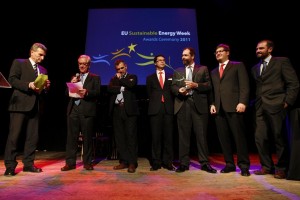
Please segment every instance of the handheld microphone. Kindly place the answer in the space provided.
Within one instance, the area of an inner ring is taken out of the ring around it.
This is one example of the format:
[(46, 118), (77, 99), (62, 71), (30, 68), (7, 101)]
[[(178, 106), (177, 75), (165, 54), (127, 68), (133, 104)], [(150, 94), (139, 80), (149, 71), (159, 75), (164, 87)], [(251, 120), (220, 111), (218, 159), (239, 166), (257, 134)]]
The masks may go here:
[(76, 77), (79, 82), (80, 80), (80, 74), (78, 73), (76, 73), (75, 77)]

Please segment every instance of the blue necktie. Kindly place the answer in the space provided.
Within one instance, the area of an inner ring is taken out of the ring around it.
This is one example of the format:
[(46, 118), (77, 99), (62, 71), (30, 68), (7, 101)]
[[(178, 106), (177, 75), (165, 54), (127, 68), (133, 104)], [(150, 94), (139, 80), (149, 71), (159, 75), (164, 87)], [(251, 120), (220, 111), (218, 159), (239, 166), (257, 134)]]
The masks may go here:
[[(190, 66), (188, 66), (189, 70), (188, 71), (188, 76), (187, 80), (192, 81), (192, 75), (193, 71), (192, 73), (192, 67)], [(188, 93), (190, 95), (194, 94), (193, 93), (193, 91), (191, 88)]]
[[(84, 74), (81, 74), (80, 77), (80, 81), (83, 83), (84, 82), (83, 77), (84, 79)], [(80, 99), (76, 99), (78, 100), (75, 100), (75, 104), (78, 106), (80, 103)]]

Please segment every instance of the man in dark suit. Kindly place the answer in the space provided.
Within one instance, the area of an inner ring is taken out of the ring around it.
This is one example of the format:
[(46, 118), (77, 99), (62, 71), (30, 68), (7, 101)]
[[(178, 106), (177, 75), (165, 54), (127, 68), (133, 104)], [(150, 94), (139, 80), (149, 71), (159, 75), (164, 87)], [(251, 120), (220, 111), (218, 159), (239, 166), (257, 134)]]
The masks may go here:
[(101, 78), (97, 75), (89, 72), (91, 61), (90, 56), (86, 55), (80, 55), (78, 59), (78, 63), (80, 74), (77, 76), (72, 77), (71, 82), (74, 83), (81, 82), (84, 87), (77, 92), (78, 98), (71, 96), (68, 104), (67, 111), (67, 126), (68, 130), (67, 132), (66, 155), (66, 164), (61, 169), (61, 171), (68, 171), (76, 168), (76, 162), (78, 146), (78, 139), (80, 132), (83, 137), (83, 167), (87, 170), (93, 170), (92, 157), (92, 138), (95, 134), (96, 123), (97, 109), (98, 100), (100, 96)]
[(173, 132), (174, 110), (174, 100), (173, 95), (171, 91), (171, 75), (166, 74), (164, 69), (166, 64), (165, 61), (165, 57), (162, 55), (158, 55), (154, 57), (154, 63), (156, 68), (156, 72), (148, 76), (147, 75), (146, 83), (147, 93), (149, 98), (148, 113), (150, 120), (150, 124), (152, 139), (152, 167), (149, 169), (152, 171), (156, 171), (162, 167), (171, 171), (175, 170), (173, 164)]
[[(286, 174), (289, 157), (286, 137), (283, 133), (282, 127), (288, 108), (293, 105), (297, 97), (299, 89), (299, 81), (295, 71), (291, 64), (290, 60), (286, 57), (273, 57), (271, 54), (274, 48), (274, 43), (269, 40), (263, 40), (258, 43), (256, 49), (256, 56), (260, 59), (259, 63), (254, 66), (251, 71), (253, 77), (256, 83), (256, 97), (255, 101), (256, 121), (255, 140), (260, 159), (261, 169), (255, 171), (255, 175), (264, 175), (273, 173), (275, 168), (275, 178), (282, 179), (286, 178)], [(274, 141), (276, 150), (277, 162), (275, 165), (272, 159), (271, 141)]]
[(111, 95), (110, 100), (110, 107), (109, 112), (113, 119), (113, 127), (116, 145), (117, 150), (119, 155), (119, 165), (113, 167), (114, 170), (118, 170), (128, 168), (128, 173), (133, 173), (136, 171), (137, 163), (138, 152), (137, 137), (137, 117), (139, 114), (139, 110), (136, 98), (137, 75), (127, 73), (127, 66), (124, 60), (116, 60), (115, 63), (116, 74), (112, 77), (108, 86), (108, 91)]
[(246, 136), (246, 129), (244, 119), (244, 114), (246, 110), (246, 106), (248, 105), (250, 88), (249, 87), (249, 78), (244, 63), (229, 60), (230, 52), (230, 47), (225, 44), (219, 44), (216, 48), (215, 56), (219, 64), (211, 73), (211, 77), (213, 86), (213, 98), (210, 107), (210, 112), (215, 115), (215, 120), (219, 139), (223, 153), (226, 166), (219, 172), (226, 173), (236, 171), (236, 168), (234, 160), (234, 149), (231, 143), (231, 138), (233, 137), (236, 146), (237, 156), (237, 164), (241, 171), (241, 176), (250, 176), (249, 168), (250, 166), (250, 162), (248, 152)]
[(30, 55), (29, 59), (15, 59), (12, 64), (8, 80), (12, 86), (13, 92), (9, 103), (10, 121), (9, 134), (7, 140), (4, 159), (6, 170), (4, 174), (6, 176), (15, 176), (15, 169), (18, 163), (16, 160), (17, 152), (17, 142), (24, 126), (26, 130), (26, 136), (24, 148), (24, 152), (22, 161), (24, 166), (23, 169), (24, 172), (33, 172), (37, 173), (42, 172), (42, 169), (37, 167), (34, 165), (35, 151), (37, 147), (39, 127), (39, 114), (40, 114), (43, 101), (43, 97), (50, 86), (50, 80), (43, 81), (41, 88), (37, 88), (36, 85), (35, 80), (39, 74), (47, 75), (47, 69), (41, 66), (40, 64), (44, 59), (46, 55), (47, 49), (42, 43), (34, 43), (30, 50)]
[(199, 161), (201, 165), (201, 169), (210, 173), (216, 173), (216, 170), (211, 167), (208, 157), (207, 135), (208, 113), (208, 99), (207, 97), (212, 88), (208, 68), (205, 66), (195, 65), (194, 60), (195, 56), (195, 52), (193, 48), (189, 47), (183, 50), (182, 55), (182, 60), (185, 68), (180, 68), (174, 72), (172, 82), (172, 91), (175, 96), (174, 110), (177, 120), (179, 139), (179, 158), (180, 164), (176, 171), (177, 172), (183, 172), (189, 169), (190, 160), (189, 156), (191, 132), (193, 131), (196, 137)]

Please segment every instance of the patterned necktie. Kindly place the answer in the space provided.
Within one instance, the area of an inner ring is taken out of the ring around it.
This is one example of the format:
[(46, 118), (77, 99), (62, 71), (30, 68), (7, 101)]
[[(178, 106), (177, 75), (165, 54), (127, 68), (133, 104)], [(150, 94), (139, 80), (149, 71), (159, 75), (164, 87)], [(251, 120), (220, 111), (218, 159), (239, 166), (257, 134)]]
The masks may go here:
[[(161, 88), (163, 88), (164, 85), (163, 80), (162, 73), (164, 72), (159, 72), (159, 80)], [(161, 101), (164, 102), (164, 96), (162, 95)]]
[(262, 75), (264, 73), (266, 69), (267, 63), (266, 61), (263, 61), (263, 66), (261, 72)]
[(37, 67), (38, 69), (38, 64), (36, 64), (38, 63), (34, 64), (34, 69), (36, 78), (38, 75), (38, 71)]
[(221, 64), (219, 71), (220, 75), (220, 79), (222, 77), (224, 70), (224, 65), (226, 64)]

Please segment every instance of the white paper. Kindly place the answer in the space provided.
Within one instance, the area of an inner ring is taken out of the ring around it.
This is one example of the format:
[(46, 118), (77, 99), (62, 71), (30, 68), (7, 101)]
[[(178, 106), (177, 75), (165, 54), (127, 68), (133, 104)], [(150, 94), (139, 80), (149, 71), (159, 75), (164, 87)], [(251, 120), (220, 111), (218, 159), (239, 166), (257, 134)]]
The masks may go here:
[(81, 81), (74, 83), (68, 82), (66, 83), (69, 91), (69, 95), (70, 97), (79, 98), (83, 98), (83, 94), (82, 96), (79, 92), (79, 90), (83, 89), (83, 85)]

